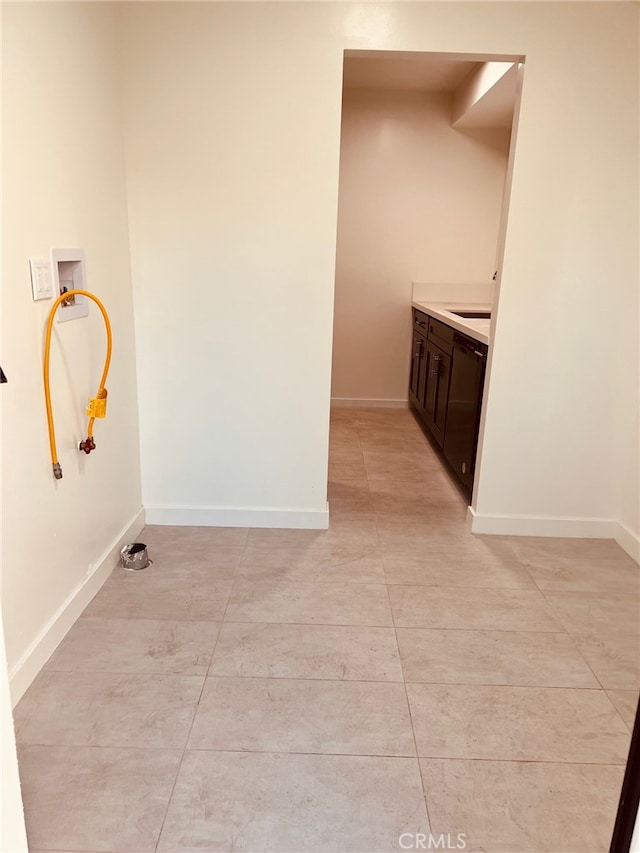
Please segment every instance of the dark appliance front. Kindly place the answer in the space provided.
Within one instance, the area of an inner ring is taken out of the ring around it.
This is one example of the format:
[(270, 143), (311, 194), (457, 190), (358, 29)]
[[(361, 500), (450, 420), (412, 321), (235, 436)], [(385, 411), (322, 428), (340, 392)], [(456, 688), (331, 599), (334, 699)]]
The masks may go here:
[(487, 351), (487, 346), (472, 340), (456, 332), (454, 336), (452, 370), (447, 415), (445, 438), (443, 450), (445, 457), (467, 489), (472, 490), (475, 466), (478, 434)]

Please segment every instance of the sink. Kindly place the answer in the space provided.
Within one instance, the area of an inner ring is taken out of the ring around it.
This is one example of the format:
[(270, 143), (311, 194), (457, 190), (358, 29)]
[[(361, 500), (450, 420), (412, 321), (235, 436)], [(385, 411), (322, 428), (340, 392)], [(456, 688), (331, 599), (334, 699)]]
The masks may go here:
[(451, 313), (464, 318), (485, 319), (491, 319), (491, 311), (471, 311), (449, 311)]

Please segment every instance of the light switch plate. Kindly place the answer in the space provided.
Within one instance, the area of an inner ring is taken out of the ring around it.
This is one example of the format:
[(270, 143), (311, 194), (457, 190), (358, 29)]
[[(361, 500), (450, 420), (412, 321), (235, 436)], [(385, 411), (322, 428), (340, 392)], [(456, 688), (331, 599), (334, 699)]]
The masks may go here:
[(50, 261), (42, 259), (32, 258), (29, 260), (31, 277), (32, 293), (34, 301), (51, 298), (53, 297), (53, 287)]

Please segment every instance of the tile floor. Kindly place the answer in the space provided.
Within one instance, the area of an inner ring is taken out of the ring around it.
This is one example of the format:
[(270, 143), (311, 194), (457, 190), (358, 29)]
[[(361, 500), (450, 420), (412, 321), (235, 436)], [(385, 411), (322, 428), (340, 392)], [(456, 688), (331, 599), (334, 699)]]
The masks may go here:
[(458, 844), (463, 832), (467, 850), (518, 853), (594, 853), (608, 849), (639, 688), (639, 568), (613, 542), (473, 537), (465, 527), (466, 506), (408, 410), (340, 410), (332, 415), (330, 471), (331, 528), (327, 531), (147, 528), (144, 535), (155, 564), (134, 575), (116, 569), (19, 704), (16, 717), (30, 850), (126, 853), (239, 850), (278, 853), (378, 853), (406, 849), (420, 832)]

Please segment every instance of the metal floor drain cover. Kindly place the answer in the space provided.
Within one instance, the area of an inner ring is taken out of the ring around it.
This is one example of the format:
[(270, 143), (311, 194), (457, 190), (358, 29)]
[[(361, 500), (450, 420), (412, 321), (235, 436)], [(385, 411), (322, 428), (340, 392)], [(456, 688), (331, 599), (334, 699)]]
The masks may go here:
[(152, 562), (148, 554), (146, 545), (142, 543), (134, 543), (129, 545), (125, 545), (121, 550), (120, 555), (120, 564), (125, 570), (136, 571), (147, 568)]

